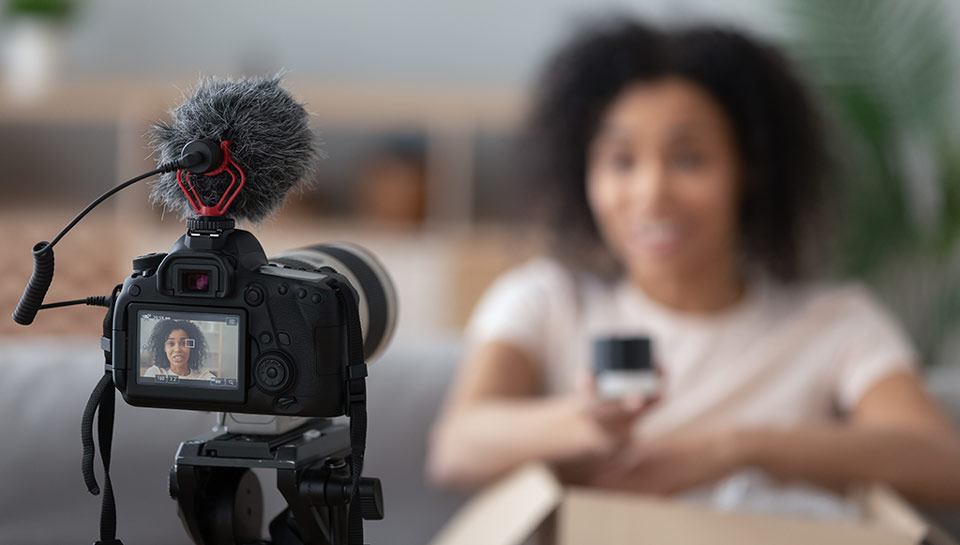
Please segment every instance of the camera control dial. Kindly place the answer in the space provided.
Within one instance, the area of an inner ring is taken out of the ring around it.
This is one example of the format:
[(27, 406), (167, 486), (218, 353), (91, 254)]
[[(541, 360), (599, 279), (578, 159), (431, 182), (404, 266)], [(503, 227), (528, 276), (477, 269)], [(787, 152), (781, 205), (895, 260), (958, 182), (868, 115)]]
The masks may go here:
[(133, 259), (132, 267), (134, 272), (146, 275), (157, 269), (163, 260), (168, 255), (165, 253), (151, 253), (139, 256)]
[(261, 356), (256, 365), (254, 371), (254, 379), (257, 386), (263, 391), (267, 393), (276, 393), (284, 390), (289, 386), (292, 381), (293, 370), (289, 362), (281, 355), (274, 353), (270, 353)]

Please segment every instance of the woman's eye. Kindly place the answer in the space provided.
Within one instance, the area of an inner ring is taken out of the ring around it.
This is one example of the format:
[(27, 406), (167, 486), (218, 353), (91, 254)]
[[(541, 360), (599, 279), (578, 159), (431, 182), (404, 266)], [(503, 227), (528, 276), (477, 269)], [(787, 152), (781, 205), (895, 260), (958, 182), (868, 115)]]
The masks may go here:
[(670, 154), (670, 163), (674, 166), (684, 169), (696, 169), (702, 166), (705, 161), (703, 155), (699, 153), (690, 151), (681, 151)]
[(629, 171), (635, 166), (635, 159), (633, 154), (625, 153), (614, 153), (610, 159), (610, 163), (615, 170), (622, 171)]

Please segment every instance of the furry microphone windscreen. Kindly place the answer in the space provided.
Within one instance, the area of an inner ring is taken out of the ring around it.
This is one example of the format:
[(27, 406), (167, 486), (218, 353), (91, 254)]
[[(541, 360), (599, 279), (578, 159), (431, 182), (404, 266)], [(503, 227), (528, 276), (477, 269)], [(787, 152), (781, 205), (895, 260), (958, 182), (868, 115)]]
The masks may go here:
[[(225, 216), (257, 223), (269, 216), (283, 201), (287, 193), (312, 173), (319, 155), (318, 144), (309, 126), (307, 111), (281, 85), (279, 76), (236, 79), (203, 79), (179, 107), (171, 111), (172, 123), (156, 123), (151, 130), (151, 143), (158, 155), (158, 163), (163, 164), (178, 159), (184, 146), (193, 140), (206, 139), (231, 142), (230, 151), (233, 161), (245, 172), (246, 182)], [(181, 219), (194, 216), (195, 212), (181, 190), (175, 172), (165, 174), (152, 186), (151, 201), (180, 214)], [(217, 203), (231, 182), (231, 176), (226, 172), (212, 176), (190, 175), (202, 203), (209, 205)]]

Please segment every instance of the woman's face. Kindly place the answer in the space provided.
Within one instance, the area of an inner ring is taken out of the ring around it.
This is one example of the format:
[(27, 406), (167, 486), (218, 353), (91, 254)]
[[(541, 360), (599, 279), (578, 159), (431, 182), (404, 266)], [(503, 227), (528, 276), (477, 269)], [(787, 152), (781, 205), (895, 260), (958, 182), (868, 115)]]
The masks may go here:
[(736, 251), (741, 177), (733, 131), (725, 114), (707, 93), (694, 84), (679, 78), (666, 78), (628, 87), (611, 105), (605, 113), (589, 151), (587, 181), (588, 200), (596, 222), (606, 242), (625, 265), (631, 277), (650, 280), (685, 277), (730, 263)]
[(189, 338), (185, 330), (180, 329), (176, 329), (169, 334), (164, 345), (167, 358), (171, 366), (182, 367), (186, 366), (190, 356)]

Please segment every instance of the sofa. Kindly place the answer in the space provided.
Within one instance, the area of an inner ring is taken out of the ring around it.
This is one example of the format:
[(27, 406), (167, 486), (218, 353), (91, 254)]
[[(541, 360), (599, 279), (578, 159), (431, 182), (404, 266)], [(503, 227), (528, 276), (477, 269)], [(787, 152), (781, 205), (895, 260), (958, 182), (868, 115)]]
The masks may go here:
[[(100, 498), (87, 493), (81, 474), (80, 418), (87, 398), (103, 371), (98, 339), (10, 336), (0, 338), (0, 438), (0, 545), (60, 545), (95, 542), (98, 538)], [(364, 474), (382, 479), (386, 519), (365, 523), (366, 542), (375, 545), (424, 545), (465, 500), (465, 496), (433, 490), (424, 480), (424, 465), (428, 432), (438, 410), (462, 346), (456, 337), (412, 341), (396, 340), (371, 368), (369, 383), (369, 436)], [(126, 405), (118, 395), (111, 475), (117, 500), (118, 537), (129, 545), (187, 544), (191, 543), (178, 517), (176, 503), (168, 495), (167, 477), (180, 442), (207, 431), (216, 423), (213, 413), (139, 408)], [(285, 504), (276, 489), (274, 471), (257, 469), (265, 500), (264, 526)], [(102, 481), (98, 452), (98, 478)]]

